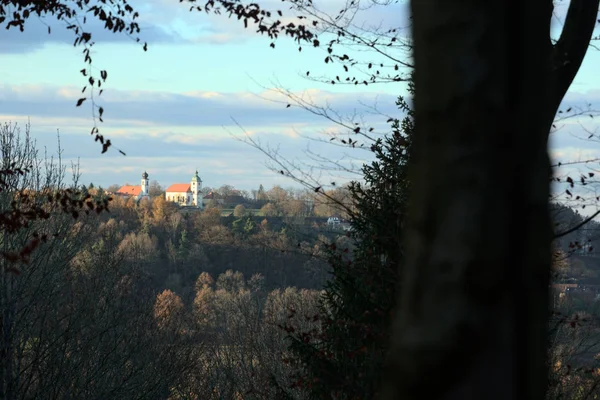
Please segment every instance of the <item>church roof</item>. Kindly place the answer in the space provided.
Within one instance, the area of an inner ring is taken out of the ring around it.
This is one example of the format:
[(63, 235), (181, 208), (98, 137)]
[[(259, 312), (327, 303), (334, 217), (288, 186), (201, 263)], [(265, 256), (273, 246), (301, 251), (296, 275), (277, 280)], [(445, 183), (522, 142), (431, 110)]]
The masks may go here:
[(140, 194), (142, 190), (141, 185), (125, 185), (127, 186), (123, 186), (115, 193), (117, 194), (133, 196), (136, 196)]
[(189, 183), (179, 183), (177, 184), (173, 184), (166, 189), (166, 192), (189, 192), (191, 191)]
[(196, 169), (195, 175), (192, 177), (192, 181), (195, 182), (202, 182), (202, 181), (198, 174), (198, 172)]

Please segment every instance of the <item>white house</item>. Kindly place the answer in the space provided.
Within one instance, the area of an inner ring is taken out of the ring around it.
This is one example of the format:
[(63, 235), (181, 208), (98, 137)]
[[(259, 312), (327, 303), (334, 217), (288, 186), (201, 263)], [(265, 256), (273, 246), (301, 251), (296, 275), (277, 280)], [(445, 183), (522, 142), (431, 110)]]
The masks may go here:
[(173, 184), (167, 188), (165, 195), (167, 201), (176, 203), (185, 206), (192, 206), (200, 208), (203, 208), (201, 191), (202, 187), (202, 183), (197, 170), (195, 174), (192, 178), (190, 183), (181, 183)]
[(139, 200), (145, 198), (149, 198), (149, 176), (147, 172), (144, 172), (142, 175), (141, 185), (126, 185), (121, 187), (115, 194), (126, 197), (133, 197)]
[(336, 226), (341, 224), (341, 220), (337, 217), (329, 217), (327, 220), (327, 224), (329, 225)]

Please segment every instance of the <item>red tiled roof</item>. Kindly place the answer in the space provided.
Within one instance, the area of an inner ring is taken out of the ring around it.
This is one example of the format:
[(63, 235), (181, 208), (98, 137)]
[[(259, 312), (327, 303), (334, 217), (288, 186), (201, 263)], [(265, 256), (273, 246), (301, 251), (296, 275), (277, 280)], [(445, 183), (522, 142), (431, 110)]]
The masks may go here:
[(189, 183), (180, 183), (178, 184), (173, 184), (166, 189), (166, 192), (189, 192), (191, 191)]
[(134, 186), (132, 185), (125, 185), (127, 186), (123, 186), (115, 193), (118, 194), (123, 195), (136, 196), (140, 194), (142, 190), (141, 185)]

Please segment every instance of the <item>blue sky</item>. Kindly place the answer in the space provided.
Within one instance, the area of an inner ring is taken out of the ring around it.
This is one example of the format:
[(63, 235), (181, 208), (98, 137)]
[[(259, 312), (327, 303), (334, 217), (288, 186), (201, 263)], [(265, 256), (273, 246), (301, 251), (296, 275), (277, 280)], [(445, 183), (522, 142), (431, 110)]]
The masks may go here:
[[(188, 11), (189, 7), (174, 0), (136, 0), (130, 3), (141, 13), (142, 39), (148, 42), (148, 52), (128, 37), (107, 33), (93, 23), (88, 24), (97, 43), (93, 49), (94, 67), (108, 70), (108, 80), (99, 102), (105, 109), (101, 132), (128, 155), (124, 157), (114, 150), (103, 155), (88, 134), (92, 125), (91, 110), (87, 103), (78, 109), (74, 106), (84, 82), (78, 71), (83, 67), (81, 48), (72, 46), (73, 35), (51, 19), (43, 21), (54, 29), (48, 36), (46, 26), (38, 20), (30, 20), (24, 33), (1, 30), (0, 39), (0, 121), (31, 122), (31, 132), (41, 145), (56, 150), (56, 131), (60, 130), (65, 159), (80, 160), (83, 181), (106, 186), (114, 183), (137, 182), (144, 170), (163, 185), (188, 181), (197, 168), (206, 186), (217, 187), (226, 183), (248, 191), (261, 184), (291, 186), (293, 182), (267, 169), (265, 156), (255, 149), (236, 140), (242, 133), (232, 120), (236, 120), (256, 139), (271, 146), (278, 146), (283, 156), (298, 163), (311, 162), (303, 151), (307, 146), (314, 152), (335, 159), (353, 157), (358, 162), (369, 159), (368, 151), (350, 151), (305, 138), (317, 138), (337, 128), (323, 118), (292, 107), (267, 101), (261, 97), (283, 99), (267, 91), (277, 80), (284, 88), (307, 95), (317, 104), (327, 104), (344, 115), (363, 113), (366, 120), (383, 128), (386, 117), (369, 115), (369, 106), (376, 105), (383, 114), (394, 115), (394, 98), (405, 91), (403, 84), (357, 86), (324, 85), (305, 79), (305, 73), (337, 75), (342, 66), (324, 64), (325, 50), (305, 47), (301, 53), (288, 38), (279, 38), (274, 49), (269, 48), (269, 40), (243, 28), (240, 21)], [(577, 138), (585, 134), (578, 119), (563, 123), (558, 133), (552, 135), (552, 154), (564, 160), (600, 155), (600, 146)], [(592, 48), (564, 104), (576, 106), (592, 103), (593, 108), (600, 110), (600, 82), (595, 69), (600, 63), (600, 52)], [(368, 9), (360, 14), (355, 22), (365, 21), (386, 26), (406, 26), (406, 4)], [(328, 11), (338, 9), (343, 0), (321, 0), (318, 4)], [(285, 3), (270, 0), (258, 2), (268, 8), (286, 10)], [(587, 129), (596, 129), (595, 121), (584, 120)]]

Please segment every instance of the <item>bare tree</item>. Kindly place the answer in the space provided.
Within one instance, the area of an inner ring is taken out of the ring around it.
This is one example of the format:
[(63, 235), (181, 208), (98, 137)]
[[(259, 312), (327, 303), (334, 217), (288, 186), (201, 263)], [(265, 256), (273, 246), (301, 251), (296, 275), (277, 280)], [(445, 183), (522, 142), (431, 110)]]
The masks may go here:
[[(60, 202), (49, 202), (47, 197), (69, 188), (59, 151), (58, 157), (41, 156), (27, 130), (23, 136), (14, 126), (5, 125), (12, 128), (0, 131), (0, 153), (3, 165), (29, 165), (27, 172), (13, 177), (8, 183), (13, 190), (0, 192), (0, 210), (25, 210), (33, 205), (46, 212), (49, 218), (33, 220), (15, 232), (2, 231), (0, 246), (5, 253), (19, 250), (33, 239), (43, 235), (49, 237), (28, 254), (28, 263), (20, 265), (18, 273), (0, 273), (0, 397), (8, 400), (37, 398), (58, 399), (66, 398), (119, 399), (135, 396), (142, 398), (163, 397), (170, 384), (175, 384), (196, 353), (189, 344), (190, 338), (185, 336), (171, 337), (169, 342), (161, 341), (152, 311), (154, 295), (149, 289), (143, 273), (134, 263), (126, 264), (118, 248), (122, 241), (122, 232), (114, 219), (101, 224), (95, 214), (83, 215), (76, 219), (62, 209)], [(15, 264), (3, 257), (2, 268), (9, 268)], [(75, 167), (73, 186), (77, 186), (78, 171)], [(27, 202), (19, 204), (22, 199), (21, 193), (27, 194)]]

